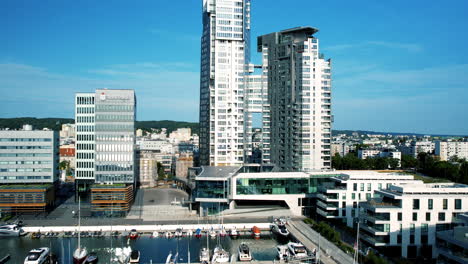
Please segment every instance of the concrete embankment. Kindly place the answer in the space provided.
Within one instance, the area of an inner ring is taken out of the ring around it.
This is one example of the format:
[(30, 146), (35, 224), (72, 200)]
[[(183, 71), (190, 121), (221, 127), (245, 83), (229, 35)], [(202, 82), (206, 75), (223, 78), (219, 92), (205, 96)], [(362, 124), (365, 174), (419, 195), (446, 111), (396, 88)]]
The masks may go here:
[[(180, 225), (117, 225), (113, 226), (109, 225), (95, 226), (81, 226), (79, 230), (86, 232), (91, 232), (100, 231), (104, 232), (117, 231), (128, 231), (135, 229), (139, 232), (170, 231), (174, 231), (178, 229), (189, 230), (194, 231), (199, 228), (202, 230), (209, 230), (213, 228), (215, 230), (219, 230), (223, 227), (228, 231), (233, 228), (235, 228), (239, 231), (250, 231), (254, 226), (258, 227), (262, 231), (270, 230), (270, 223), (237, 223), (233, 224), (226, 224), (222, 225), (218, 224), (202, 224)], [(26, 232), (72, 232), (78, 230), (78, 226), (27, 226), (22, 228)]]

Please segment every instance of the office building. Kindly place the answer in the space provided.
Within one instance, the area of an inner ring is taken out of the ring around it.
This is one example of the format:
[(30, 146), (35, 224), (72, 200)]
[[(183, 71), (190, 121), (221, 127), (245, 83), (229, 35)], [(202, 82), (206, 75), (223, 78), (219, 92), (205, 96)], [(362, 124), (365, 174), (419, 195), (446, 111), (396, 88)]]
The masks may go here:
[(319, 52), (319, 40), (313, 36), (318, 30), (311, 27), (298, 27), (257, 37), (257, 51), (262, 53), (263, 59), (263, 75), (266, 79), (268, 84), (268, 100), (270, 108), (270, 161), (284, 171), (309, 171), (327, 169), (331, 169), (331, 157), (330, 152), (332, 119), (331, 110), (331, 60), (325, 60)]
[(441, 161), (446, 161), (453, 157), (457, 157), (461, 159), (465, 159), (468, 160), (468, 141), (436, 141), (435, 144), (435, 155), (439, 156)]
[(361, 239), (371, 246), (391, 254), (398, 254), (405, 258), (414, 258), (421, 256), (436, 258), (438, 253), (435, 249), (436, 237), (436, 231), (441, 231), (451, 229), (457, 216), (468, 211), (468, 186), (463, 184), (447, 183), (428, 184), (418, 183), (409, 184), (393, 185), (388, 189), (376, 190), (373, 198), (359, 205), (362, 209)]
[(137, 158), (139, 165), (138, 171), (139, 175), (138, 182), (142, 188), (150, 188), (155, 187), (158, 176), (157, 170), (158, 168), (157, 163), (158, 161), (156, 156), (157, 154), (151, 151), (137, 151)]
[(59, 158), (59, 136), (56, 131), (42, 130), (33, 130), (31, 125), (25, 125), (22, 130), (0, 130), (0, 213), (44, 213), (54, 205), (55, 193), (54, 183), (58, 180), (59, 174), (58, 168)]
[(244, 77), (250, 58), (250, 0), (203, 0), (203, 30), (201, 42), (200, 108), (200, 161), (202, 165), (221, 166), (243, 165), (245, 140), (244, 125)]
[(319, 193), (317, 196), (317, 214), (327, 219), (337, 219), (342, 221), (350, 227), (354, 227), (357, 218), (359, 214), (359, 203), (365, 202), (374, 196), (374, 191), (378, 190), (387, 189), (392, 185), (396, 185), (406, 183), (418, 183), (412, 175), (408, 175), (397, 173), (387, 173), (379, 171), (339, 171), (340, 175), (335, 177), (331, 177), (328, 182), (323, 183), (319, 188)]
[[(136, 181), (135, 172), (135, 135), (136, 101), (134, 90), (120, 90), (98, 89), (93, 93), (77, 93), (75, 99), (76, 107), (75, 111), (76, 133), (76, 173), (75, 180), (78, 193), (87, 193), (91, 188), (101, 184), (111, 185), (115, 184), (134, 187)], [(98, 202), (106, 208), (103, 201)]]

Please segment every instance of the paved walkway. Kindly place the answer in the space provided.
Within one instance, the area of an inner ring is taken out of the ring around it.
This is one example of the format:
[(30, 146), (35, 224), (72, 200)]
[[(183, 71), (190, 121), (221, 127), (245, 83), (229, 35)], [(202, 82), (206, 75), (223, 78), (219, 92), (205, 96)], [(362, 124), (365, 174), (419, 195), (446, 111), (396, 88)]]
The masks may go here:
[(292, 235), (298, 240), (305, 245), (308, 250), (312, 251), (315, 249), (319, 250), (317, 245), (320, 244), (320, 250), (319, 257), (321, 262), (325, 264), (334, 264), (338, 263), (343, 264), (352, 264), (353, 260), (351, 256), (345, 253), (340, 249), (333, 244), (324, 238), (319, 234), (302, 221), (301, 220), (297, 221), (288, 221), (288, 228)]

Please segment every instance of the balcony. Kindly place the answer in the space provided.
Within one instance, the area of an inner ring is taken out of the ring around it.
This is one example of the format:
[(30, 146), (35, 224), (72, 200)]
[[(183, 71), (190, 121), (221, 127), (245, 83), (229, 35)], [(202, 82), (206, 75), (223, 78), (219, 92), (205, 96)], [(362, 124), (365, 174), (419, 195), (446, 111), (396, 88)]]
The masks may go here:
[(389, 232), (383, 230), (383, 226), (377, 225), (376, 226), (362, 225), (361, 228), (365, 230), (374, 235), (387, 235)]
[(388, 243), (384, 240), (386, 240), (384, 237), (372, 236), (365, 234), (360, 234), (360, 238), (366, 241), (372, 245), (372, 246), (376, 247), (383, 246), (387, 246)]
[(371, 214), (367, 214), (365, 217), (367, 220), (372, 222), (375, 223), (382, 221), (388, 222), (389, 220), (390, 222), (390, 217), (385, 215), (380, 214), (376, 214), (372, 215)]
[(322, 216), (329, 219), (342, 218), (341, 216), (340, 218), (338, 211), (326, 212), (322, 210), (319, 208), (317, 208), (317, 213)]
[(336, 204), (330, 203), (326, 203), (319, 201), (317, 202), (317, 206), (318, 206), (326, 210), (338, 210), (338, 205)]

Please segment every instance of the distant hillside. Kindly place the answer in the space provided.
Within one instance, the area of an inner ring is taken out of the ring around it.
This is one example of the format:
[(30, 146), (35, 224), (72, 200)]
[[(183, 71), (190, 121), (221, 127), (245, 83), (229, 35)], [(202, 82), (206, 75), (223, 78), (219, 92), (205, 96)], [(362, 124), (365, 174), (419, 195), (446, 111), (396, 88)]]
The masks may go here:
[[(0, 129), (8, 128), (13, 129), (20, 129), (24, 124), (28, 124), (32, 125), (36, 129), (40, 129), (47, 128), (59, 131), (61, 128), (62, 124), (74, 123), (74, 119), (66, 118), (37, 118), (25, 117), (23, 118), (0, 118)], [(199, 130), (199, 124), (194, 122), (173, 121), (169, 120), (163, 120), (159, 121), (136, 121), (136, 128), (138, 129), (149, 130), (153, 128), (157, 129), (166, 128), (169, 133), (179, 128), (186, 128), (188, 127), (192, 129), (192, 133), (198, 134)]]
[(8, 128), (13, 129), (21, 129), (24, 124), (28, 124), (33, 125), (34, 129), (39, 129), (48, 128), (53, 130), (57, 130), (57, 131), (61, 129), (62, 124), (74, 123), (74, 119), (64, 118), (40, 118), (24, 117), (19, 118), (0, 118), (0, 129)]

